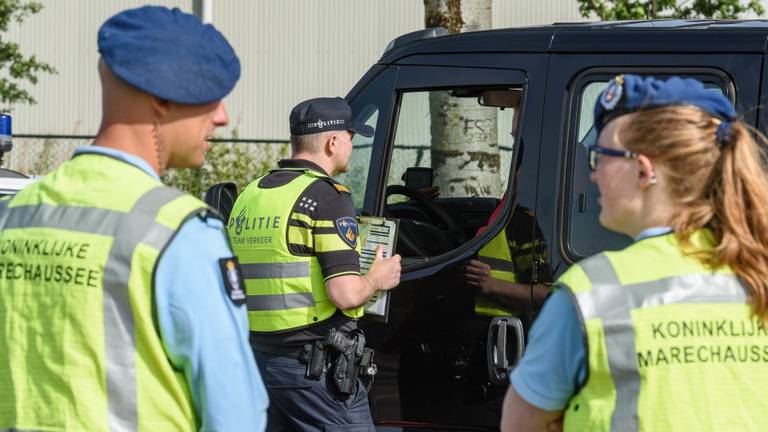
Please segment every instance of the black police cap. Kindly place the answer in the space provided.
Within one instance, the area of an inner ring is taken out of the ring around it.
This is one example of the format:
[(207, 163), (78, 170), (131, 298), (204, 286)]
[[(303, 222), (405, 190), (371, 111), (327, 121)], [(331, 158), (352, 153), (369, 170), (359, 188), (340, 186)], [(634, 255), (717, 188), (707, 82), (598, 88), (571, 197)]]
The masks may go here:
[(315, 98), (300, 103), (293, 108), (289, 117), (291, 135), (308, 135), (327, 131), (346, 130), (367, 137), (373, 137), (374, 129), (370, 126), (354, 121), (351, 108), (344, 98), (337, 97), (333, 98)]

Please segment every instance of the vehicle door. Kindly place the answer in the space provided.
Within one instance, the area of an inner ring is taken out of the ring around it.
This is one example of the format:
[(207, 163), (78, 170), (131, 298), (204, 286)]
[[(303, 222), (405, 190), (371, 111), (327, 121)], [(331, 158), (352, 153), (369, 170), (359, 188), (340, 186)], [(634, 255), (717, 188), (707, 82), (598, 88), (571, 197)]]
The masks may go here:
[[(448, 425), (498, 429), (501, 400), (508, 383), (506, 374), (514, 361), (515, 353), (523, 348), (512, 343), (516, 329), (489, 316), (477, 316), (474, 299), (479, 289), (467, 283), (465, 263), (506, 227), (515, 212), (527, 214), (530, 221), (535, 221), (536, 186), (546, 57), (540, 54), (509, 54), (475, 55), (454, 54), (410, 57), (391, 65), (376, 65), (347, 96), (357, 120), (375, 127), (374, 138), (356, 137), (348, 174), (338, 179), (349, 186), (361, 214), (390, 217), (400, 221), (396, 251), (403, 256), (403, 274), (400, 286), (391, 292), (387, 318), (361, 320), (369, 343), (376, 349), (377, 377), (371, 391), (370, 401), (376, 424), (398, 425), (405, 421), (428, 425)], [(519, 286), (521, 300), (514, 314), (527, 326), (531, 314), (530, 279)], [(532, 237), (536, 223), (524, 225)], [(520, 253), (530, 258), (536, 251), (531, 248)], [(514, 161), (522, 155), (519, 175)], [(488, 223), (494, 210), (498, 216)]]
[(754, 52), (691, 52), (685, 53), (643, 52), (592, 54), (584, 53), (552, 54), (544, 118), (561, 118), (560, 127), (542, 129), (542, 152), (559, 156), (559, 169), (540, 170), (537, 209), (549, 231), (544, 234), (553, 246), (549, 251), (556, 276), (566, 270), (569, 265), (583, 258), (605, 250), (617, 250), (629, 245), (633, 239), (604, 229), (598, 222), (599, 208), (597, 187), (589, 179), (590, 171), (587, 164), (586, 147), (598, 139), (593, 126), (593, 110), (596, 100), (611, 78), (619, 74), (628, 73), (665, 77), (675, 75), (699, 78), (710, 90), (721, 92), (734, 101), (741, 119), (756, 127), (762, 55)]

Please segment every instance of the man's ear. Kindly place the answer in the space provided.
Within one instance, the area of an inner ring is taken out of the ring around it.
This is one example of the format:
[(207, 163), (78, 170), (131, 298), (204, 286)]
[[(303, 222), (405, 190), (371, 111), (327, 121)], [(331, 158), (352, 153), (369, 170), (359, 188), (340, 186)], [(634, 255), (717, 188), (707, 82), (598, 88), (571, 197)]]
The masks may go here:
[(639, 168), (638, 173), (638, 178), (641, 189), (646, 189), (657, 183), (657, 177), (656, 170), (653, 163), (650, 158), (641, 154), (637, 156), (637, 160)]
[(161, 119), (167, 117), (170, 111), (171, 107), (171, 103), (167, 100), (160, 98), (156, 96), (152, 96), (152, 106), (153, 112), (157, 117)]
[(338, 144), (337, 139), (337, 134), (333, 132), (326, 133), (324, 140), (324, 150), (327, 156), (330, 157), (336, 153)]

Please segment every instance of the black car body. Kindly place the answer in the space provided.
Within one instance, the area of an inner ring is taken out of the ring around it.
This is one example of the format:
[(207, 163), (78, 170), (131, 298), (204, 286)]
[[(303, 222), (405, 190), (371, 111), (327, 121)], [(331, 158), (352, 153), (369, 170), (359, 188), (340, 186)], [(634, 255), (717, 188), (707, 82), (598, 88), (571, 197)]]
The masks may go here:
[[(464, 88), (514, 88), (523, 90), (520, 120), (513, 134), (525, 143), (517, 203), (531, 209), (548, 245), (545, 263), (556, 277), (578, 260), (602, 250), (621, 248), (631, 240), (609, 232), (598, 225), (597, 188), (589, 181), (584, 144), (595, 139), (590, 120), (595, 98), (606, 81), (620, 73), (634, 73), (658, 76), (680, 75), (697, 77), (734, 100), (741, 119), (765, 132), (766, 125), (766, 56), (768, 23), (760, 21), (643, 21), (637, 22), (568, 24), (446, 35), (430, 29), (396, 38), (381, 58), (346, 96), (361, 120), (368, 119), (371, 104), (377, 108), (375, 139), (368, 143), (370, 158), (356, 161), (366, 166), (366, 183), (359, 203), (364, 214), (422, 218), (440, 227), (442, 221), (429, 219), (429, 212), (414, 201), (385, 204), (385, 190), (401, 172), (390, 173), (398, 159), (398, 148), (429, 143), (397, 142), (398, 128), (405, 120), (405, 101), (412, 93)], [(432, 257), (406, 257), (401, 286), (393, 291), (388, 323), (365, 322), (368, 339), (378, 350), (379, 374), (369, 397), (377, 424), (418, 428), (498, 429), (500, 404), (507, 383), (495, 387), (483, 373), (488, 370), (488, 334), (490, 321), (474, 317), (472, 291), (457, 274), (462, 262), (474, 255), (502, 226), (511, 214), (511, 204), (489, 230), (471, 238), (472, 231), (484, 224), (499, 201), (475, 197), (438, 197), (433, 201), (449, 211), (464, 227), (468, 239)], [(508, 349), (509, 362), (514, 362), (514, 354)]]

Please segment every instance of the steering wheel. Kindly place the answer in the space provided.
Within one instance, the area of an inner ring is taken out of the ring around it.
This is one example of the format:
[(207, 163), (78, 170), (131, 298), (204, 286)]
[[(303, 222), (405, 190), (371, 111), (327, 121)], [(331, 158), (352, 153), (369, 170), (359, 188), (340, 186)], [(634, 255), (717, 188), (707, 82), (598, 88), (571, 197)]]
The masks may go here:
[[(451, 249), (465, 242), (466, 236), (461, 226), (451, 214), (428, 197), (416, 190), (400, 185), (389, 185), (386, 189), (385, 199), (392, 195), (403, 195), (414, 201), (417, 207), (422, 209), (436, 222), (442, 225), (442, 227), (426, 222), (405, 219), (401, 219), (398, 240), (398, 244), (406, 251), (410, 251), (416, 256), (433, 256)], [(428, 237), (430, 242), (417, 241), (417, 237)], [(423, 246), (427, 243), (437, 247), (437, 250), (429, 250), (428, 246)]]

